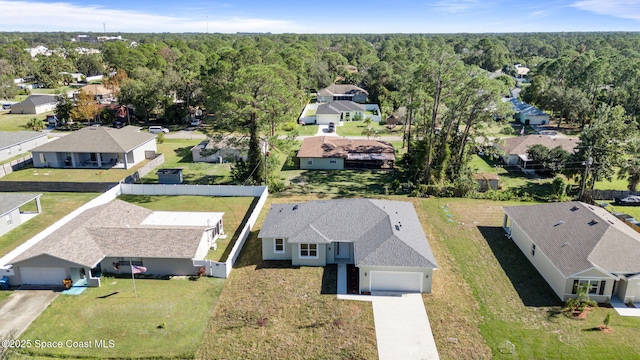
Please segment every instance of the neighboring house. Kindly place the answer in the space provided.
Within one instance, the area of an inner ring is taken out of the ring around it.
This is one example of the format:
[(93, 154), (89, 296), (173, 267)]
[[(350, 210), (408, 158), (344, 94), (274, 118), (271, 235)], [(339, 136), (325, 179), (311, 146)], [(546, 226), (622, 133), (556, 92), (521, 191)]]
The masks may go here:
[(317, 96), (317, 102), (330, 102), (342, 100), (352, 101), (360, 103), (365, 103), (369, 92), (357, 86), (348, 84), (334, 84), (318, 91)]
[(348, 169), (393, 169), (395, 160), (394, 146), (387, 142), (378, 140), (354, 140), (332, 136), (317, 136), (304, 139), (297, 156), (300, 161), (300, 168), (304, 170), (315, 169), (337, 170)]
[[(0, 236), (1, 236), (14, 229), (24, 222), (41, 213), (41, 209), (40, 198), (42, 194), (10, 193), (0, 193)], [(21, 211), (21, 207), (34, 202), (35, 202), (35, 211)]]
[(549, 124), (550, 118), (549, 114), (548, 114), (536, 107), (523, 102), (517, 98), (513, 97), (506, 100), (511, 102), (515, 112), (514, 116), (516, 120), (523, 124), (528, 125), (544, 125)]
[(191, 149), (193, 161), (198, 162), (221, 163), (226, 162), (234, 162), (247, 159), (247, 148), (243, 148), (229, 144), (225, 140), (217, 142), (213, 140), (205, 140), (195, 146)]
[(316, 111), (316, 123), (319, 125), (327, 125), (331, 122), (338, 124), (342, 121), (349, 121), (357, 119), (364, 120), (365, 106), (352, 101), (339, 100), (319, 105)]
[(530, 70), (528, 67), (523, 66), (520, 64), (516, 64), (515, 66), (516, 74), (516, 78), (521, 79), (523, 79), (527, 77)]
[(55, 96), (47, 95), (31, 95), (23, 101), (12, 105), (11, 108), (11, 114), (38, 114), (46, 112), (55, 110), (57, 105), (58, 101)]
[(262, 255), (264, 260), (288, 260), (295, 266), (322, 266), (339, 263), (355, 264), (359, 271), (359, 292), (389, 291), (431, 293), (433, 270), (437, 268), (435, 259), (414, 208), (411, 202), (365, 199), (342, 199), (291, 204), (273, 204), (258, 235), (262, 240)]
[(156, 135), (145, 132), (140, 132), (140, 127), (126, 126), (120, 129), (105, 127), (86, 127), (31, 150), (35, 167), (72, 168), (121, 168), (128, 169), (146, 159), (155, 158), (157, 150), (156, 143)]
[(589, 295), (594, 301), (603, 302), (616, 296), (625, 302), (640, 300), (640, 234), (603, 208), (575, 201), (549, 204), (502, 207), (505, 214), (503, 225), (506, 232), (547, 282), (562, 301), (575, 296), (578, 285), (588, 285)]
[(85, 85), (79, 89), (83, 91), (88, 94), (93, 96), (95, 100), (96, 100), (102, 103), (104, 101), (113, 99), (113, 91), (107, 88), (106, 86), (98, 84), (92, 84), (90, 85)]
[(527, 165), (530, 160), (527, 154), (527, 150), (534, 145), (542, 145), (550, 149), (560, 146), (566, 151), (570, 153), (574, 153), (575, 149), (578, 145), (579, 140), (572, 138), (562, 138), (544, 135), (529, 135), (507, 138), (504, 145), (494, 144), (504, 163), (508, 165), (517, 165), (523, 172), (531, 173), (535, 171), (530, 166), (528, 169)]
[(33, 284), (38, 285), (61, 285), (64, 279), (71, 278), (74, 284), (90, 286), (99, 286), (101, 273), (131, 274), (130, 264), (146, 267), (146, 274), (163, 276), (176, 275), (182, 276), (197, 275), (198, 267), (194, 266), (193, 261), (205, 258), (210, 248), (214, 248), (218, 235), (223, 233), (222, 213), (206, 212), (174, 212), (154, 211), (119, 200), (115, 200), (106, 204), (86, 210), (70, 221), (10, 261), (13, 274), (10, 278), (11, 285)]
[(36, 147), (48, 143), (48, 138), (47, 134), (42, 132), (22, 131), (16, 132), (0, 132), (0, 162), (4, 161), (31, 150)]
[(61, 72), (60, 73), (60, 74), (65, 75), (69, 75), (73, 78), (75, 82), (81, 82), (85, 77), (85, 75), (81, 73), (80, 73)]

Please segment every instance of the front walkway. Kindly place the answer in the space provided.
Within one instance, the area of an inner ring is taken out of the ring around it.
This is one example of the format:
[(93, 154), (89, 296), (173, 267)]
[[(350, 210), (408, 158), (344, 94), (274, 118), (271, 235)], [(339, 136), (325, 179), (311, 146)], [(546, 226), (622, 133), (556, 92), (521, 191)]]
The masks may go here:
[(623, 316), (640, 317), (640, 308), (635, 308), (627, 307), (618, 297), (614, 296), (610, 301), (610, 303), (619, 315)]

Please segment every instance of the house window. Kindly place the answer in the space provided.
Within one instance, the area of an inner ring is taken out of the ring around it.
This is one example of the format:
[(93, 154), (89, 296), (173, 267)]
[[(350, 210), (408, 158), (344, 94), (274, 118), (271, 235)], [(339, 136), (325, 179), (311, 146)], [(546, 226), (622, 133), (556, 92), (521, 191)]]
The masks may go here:
[(536, 246), (535, 244), (532, 244), (531, 253), (532, 256), (535, 256)]
[(332, 164), (338, 163), (337, 162), (337, 160), (335, 159), (331, 159), (328, 161)]
[[(588, 294), (604, 294), (604, 286), (606, 285), (606, 281), (592, 280), (574, 280), (572, 294), (577, 294), (577, 288), (583, 286), (587, 286)], [(602, 287), (602, 289), (599, 288)]]
[(314, 160), (311, 159), (307, 160), (307, 164), (310, 165), (314, 164), (313, 163), (313, 161)]
[(300, 257), (303, 258), (318, 258), (317, 245), (318, 244), (300, 244)]
[(10, 214), (6, 216), (6, 222), (7, 226), (13, 225), (12, 224), (12, 218)]
[(283, 253), (284, 251), (284, 239), (280, 238), (276, 238), (274, 241), (274, 252), (277, 253)]
[(42, 153), (39, 154), (40, 163), (43, 164), (46, 162), (46, 159), (44, 154)]

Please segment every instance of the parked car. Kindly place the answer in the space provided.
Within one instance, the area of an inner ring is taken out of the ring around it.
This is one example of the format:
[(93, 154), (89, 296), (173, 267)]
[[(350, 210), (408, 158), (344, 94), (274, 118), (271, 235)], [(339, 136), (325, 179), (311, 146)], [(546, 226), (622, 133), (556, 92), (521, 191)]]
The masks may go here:
[(193, 119), (190, 123), (191, 126), (197, 126), (201, 125), (201, 120), (199, 119)]
[(335, 124), (334, 122), (330, 122), (328, 126), (328, 132), (333, 133), (331, 132), (335, 132)]
[(148, 130), (151, 133), (156, 134), (161, 133), (161, 132), (166, 134), (169, 133), (169, 129), (165, 128), (161, 126), (150, 126)]
[(2, 109), (8, 110), (9, 109), (10, 109), (12, 104), (7, 103), (3, 103), (5, 104), (2, 104)]
[(616, 197), (615, 200), (615, 204), (617, 205), (636, 206), (640, 206), (640, 196), (635, 196), (631, 195), (623, 198)]

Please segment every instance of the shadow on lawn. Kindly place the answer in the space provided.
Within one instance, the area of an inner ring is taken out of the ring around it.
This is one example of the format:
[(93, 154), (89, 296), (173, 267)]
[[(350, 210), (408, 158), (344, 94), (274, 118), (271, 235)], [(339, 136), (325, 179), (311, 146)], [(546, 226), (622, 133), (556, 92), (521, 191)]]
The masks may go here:
[(180, 156), (180, 160), (177, 162), (179, 163), (192, 163), (193, 161), (193, 156), (191, 151), (191, 147), (181, 147), (183, 148), (178, 148), (174, 150), (174, 151), (179, 158)]
[(505, 233), (502, 227), (477, 226), (483, 236), (523, 302), (525, 306), (539, 307), (548, 306), (560, 306), (562, 304), (556, 295), (544, 279), (522, 253), (515, 243), (505, 236)]
[(327, 264), (324, 268), (322, 279), (322, 283), (321, 294), (337, 294), (337, 264)]

